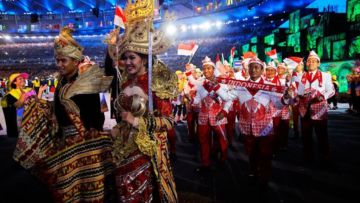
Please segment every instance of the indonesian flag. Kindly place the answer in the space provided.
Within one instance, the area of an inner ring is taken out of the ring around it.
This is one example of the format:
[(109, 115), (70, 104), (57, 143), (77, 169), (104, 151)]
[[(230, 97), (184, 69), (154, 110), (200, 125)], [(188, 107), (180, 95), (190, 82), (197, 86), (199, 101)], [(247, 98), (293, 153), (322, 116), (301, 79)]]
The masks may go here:
[(178, 55), (185, 55), (187, 56), (194, 55), (198, 48), (198, 46), (195, 42), (192, 42), (188, 43), (179, 43), (178, 48)]
[(254, 52), (248, 51), (250, 52), (246, 52), (244, 53), (242, 58), (245, 59), (249, 58), (253, 58), (257, 56), (256, 55)]
[(60, 24), (55, 24), (51, 27), (54, 29), (59, 30), (60, 28)]
[(301, 63), (303, 59), (299, 57), (289, 57), (284, 59), (283, 58), (283, 62), (287, 64), (290, 69), (295, 69), (297, 65)]
[(233, 47), (232, 47), (230, 51), (230, 55), (233, 60), (235, 53), (235, 49), (237, 48)]
[(219, 61), (220, 61), (220, 55), (218, 54), (217, 53), (215, 63)]
[(232, 47), (230, 51), (229, 62), (231, 66), (233, 65), (234, 57), (236, 48), (234, 47)]
[(276, 60), (277, 58), (277, 54), (276, 49), (274, 49), (268, 52), (266, 52), (266, 55), (270, 57), (271, 59)]
[(125, 29), (125, 26), (126, 18), (123, 11), (120, 6), (116, 6), (115, 13), (114, 21), (114, 25), (115, 25), (124, 29)]

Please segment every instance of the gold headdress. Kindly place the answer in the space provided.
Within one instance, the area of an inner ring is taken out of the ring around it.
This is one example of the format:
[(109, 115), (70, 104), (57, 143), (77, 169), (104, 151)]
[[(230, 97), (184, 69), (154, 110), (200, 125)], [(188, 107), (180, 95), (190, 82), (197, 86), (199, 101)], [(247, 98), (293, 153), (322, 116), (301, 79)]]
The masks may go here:
[[(154, 0), (141, 0), (134, 3), (128, 2), (124, 11), (126, 19), (125, 28), (125, 34), (120, 39), (116, 40), (119, 30), (113, 30), (104, 41), (108, 44), (109, 53), (113, 60), (117, 61), (125, 51), (131, 51), (148, 55), (149, 47), (149, 31), (151, 31), (153, 39), (152, 48), (152, 54), (155, 55), (163, 53), (171, 46), (171, 40), (164, 34), (166, 33), (154, 29), (152, 23), (154, 15)], [(162, 99), (169, 98), (175, 98), (177, 94), (176, 90), (177, 88), (177, 76), (173, 73), (170, 70), (163, 62), (159, 60), (153, 61), (152, 78), (152, 91), (155, 92), (158, 97)], [(127, 76), (124, 72), (122, 81), (126, 81)]]
[(54, 41), (54, 50), (56, 55), (61, 55), (70, 57), (81, 61), (83, 58), (83, 49), (75, 40), (72, 36), (73, 29), (72, 31), (72, 29), (68, 27), (64, 27), (60, 32), (59, 36), (56, 37)]
[[(155, 55), (164, 53), (171, 45), (171, 41), (165, 34), (165, 33), (159, 30), (155, 30), (153, 27), (154, 9), (154, 2), (151, 0), (143, 0), (141, 1), (135, 1), (135, 3), (128, 2), (124, 11), (126, 19), (125, 28), (125, 33), (117, 42), (113, 39), (117, 37), (118, 31), (114, 31), (110, 33), (105, 41), (109, 44), (109, 53), (112, 58), (116, 60), (116, 55), (119, 57), (126, 51), (131, 51), (144, 54), (148, 54), (149, 48), (149, 31), (152, 32), (152, 54)], [(116, 45), (117, 47), (118, 53), (116, 54)]]
[(149, 29), (153, 33), (152, 36), (153, 36), (152, 53), (155, 55), (164, 53), (171, 45), (171, 40), (166, 37), (165, 33), (157, 30), (157, 31), (153, 29), (151, 24), (143, 21), (139, 21), (135, 23), (127, 29), (124, 36), (120, 40), (119, 53), (120, 57), (125, 51), (131, 51), (144, 54), (148, 54), (149, 44)]

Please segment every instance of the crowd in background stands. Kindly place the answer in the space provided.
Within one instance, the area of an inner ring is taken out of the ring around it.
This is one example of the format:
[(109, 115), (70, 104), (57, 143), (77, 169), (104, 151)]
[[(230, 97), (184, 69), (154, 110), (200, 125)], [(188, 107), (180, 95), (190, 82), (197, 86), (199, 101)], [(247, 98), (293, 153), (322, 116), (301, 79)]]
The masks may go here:
[[(8, 90), (8, 81), (11, 74), (17, 73), (21, 72), (29, 74), (29, 78), (25, 80), (25, 86), (28, 87), (34, 88), (34, 86), (33, 81), (37, 79), (40, 81), (40, 84), (49, 84), (49, 80), (53, 80), (58, 75), (55, 66), (50, 69), (41, 69), (45, 67), (44, 66), (40, 67), (31, 67), (33, 68), (25, 67), (12, 67), (0, 68), (0, 97), (2, 97)], [(49, 89), (44, 93), (48, 93), (50, 89)]]
[[(4, 44), (0, 45), (0, 68), (7, 66), (18, 66), (24, 64), (28, 65), (31, 64), (37, 64), (41, 66), (46, 65), (50, 66), (54, 64), (53, 39), (46, 39), (46, 41), (32, 41), (17, 43), (19, 42)], [(93, 60), (97, 62), (102, 65), (104, 61), (106, 53), (106, 46), (101, 39), (97, 38), (91, 38), (85, 43), (81, 43), (85, 46), (84, 54), (89, 56)]]
[(0, 78), (7, 78), (13, 73), (20, 72), (24, 72), (29, 74), (29, 78), (32, 79), (36, 77), (42, 78), (40, 77), (46, 77), (50, 75), (54, 75), (54, 74), (57, 70), (54, 64), (50, 65), (34, 65), (23, 64), (25, 65), (11, 66), (0, 66)]
[[(54, 60), (52, 42), (53, 39), (44, 39), (39, 42), (31, 41), (19, 41), (21, 42), (0, 45), (0, 70), (2, 71), (8, 69), (21, 69), (23, 68), (20, 66), (31, 67), (23, 70), (30, 73), (33, 72), (32, 67), (39, 69), (53, 69)], [(187, 38), (180, 40), (176, 40), (171, 48), (164, 54), (158, 57), (170, 66), (168, 67), (174, 71), (184, 66), (189, 60), (189, 56), (181, 56), (177, 55), (177, 46), (180, 42), (185, 43), (194, 42), (199, 45), (199, 47), (191, 62), (196, 65), (200, 65), (203, 56), (207, 55), (214, 58), (217, 53), (223, 53), (226, 58), (232, 46), (235, 46), (245, 39), (243, 35), (235, 35), (232, 37), (216, 37), (216, 36), (208, 38), (203, 37), (191, 38)], [(88, 56), (102, 67), (104, 64), (106, 53), (106, 46), (100, 38), (90, 37), (82, 42), (79, 40), (84, 47), (84, 54)], [(5, 77), (2, 74), (1, 77)]]

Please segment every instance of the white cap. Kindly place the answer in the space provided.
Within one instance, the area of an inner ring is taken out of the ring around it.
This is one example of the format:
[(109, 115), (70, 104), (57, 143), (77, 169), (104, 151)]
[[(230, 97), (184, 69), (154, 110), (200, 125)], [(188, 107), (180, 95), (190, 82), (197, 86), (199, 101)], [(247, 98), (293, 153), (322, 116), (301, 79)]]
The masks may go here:
[(223, 65), (226, 66), (230, 66), (230, 65), (227, 60), (224, 60), (224, 61)]
[(269, 62), (266, 68), (266, 69), (271, 68), (275, 69), (276, 71), (277, 69), (277, 68), (274, 62), (272, 61), (270, 62)]
[(287, 69), (287, 67), (285, 63), (279, 63), (278, 65), (278, 69), (280, 67), (282, 67), (286, 69)]
[(249, 67), (251, 65), (249, 64), (255, 63), (260, 65), (265, 69), (266, 68), (266, 64), (263, 62), (258, 58), (251, 58), (248, 63)]
[(316, 52), (312, 50), (313, 51), (310, 51), (308, 58), (314, 58), (318, 60), (320, 63), (320, 59)]
[(243, 67), (248, 66), (249, 65), (249, 61), (253, 58), (246, 58), (242, 60)]
[(203, 66), (208, 65), (214, 66), (212, 67), (215, 68), (215, 65), (207, 55), (204, 59), (203, 61), (202, 59)]

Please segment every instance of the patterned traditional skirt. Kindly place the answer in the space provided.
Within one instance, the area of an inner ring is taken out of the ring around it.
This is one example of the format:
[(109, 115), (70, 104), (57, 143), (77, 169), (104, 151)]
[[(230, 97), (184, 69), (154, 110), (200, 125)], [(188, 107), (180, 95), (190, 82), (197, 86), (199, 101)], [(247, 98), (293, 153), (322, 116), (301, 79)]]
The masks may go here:
[(154, 195), (153, 192), (158, 190), (153, 188), (154, 184), (153, 168), (149, 157), (142, 154), (138, 149), (132, 153), (123, 161), (122, 161), (120, 166), (118, 166), (115, 172), (116, 184), (116, 188), (117, 192), (118, 202), (136, 203), (139, 202), (153, 202), (154, 198), (157, 194)]
[(23, 122), (17, 145), (13, 156), (14, 160), (37, 176), (50, 190), (55, 202), (110, 202), (113, 197), (108, 189), (113, 181), (111, 175), (114, 168), (112, 161), (112, 140), (109, 132), (101, 132), (91, 135), (78, 131), (78, 126), (68, 127), (62, 138), (55, 136), (51, 133), (51, 122), (48, 118), (48, 112), (43, 110), (47, 108), (46, 103), (26, 103)]

